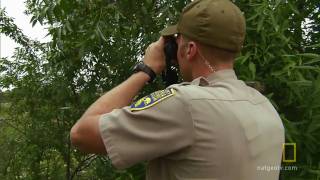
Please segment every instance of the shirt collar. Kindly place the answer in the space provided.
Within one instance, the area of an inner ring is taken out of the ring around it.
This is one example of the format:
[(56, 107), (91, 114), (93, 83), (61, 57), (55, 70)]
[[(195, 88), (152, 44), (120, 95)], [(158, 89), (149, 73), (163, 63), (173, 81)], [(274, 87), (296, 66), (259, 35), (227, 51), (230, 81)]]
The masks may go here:
[(211, 74), (207, 77), (205, 77), (201, 76), (195, 79), (190, 83), (192, 84), (202, 86), (207, 86), (211, 84), (215, 83), (219, 81), (223, 81), (228, 79), (232, 79), (236, 80), (237, 78), (237, 77), (234, 70), (232, 69), (226, 69), (224, 70), (220, 70), (215, 72)]

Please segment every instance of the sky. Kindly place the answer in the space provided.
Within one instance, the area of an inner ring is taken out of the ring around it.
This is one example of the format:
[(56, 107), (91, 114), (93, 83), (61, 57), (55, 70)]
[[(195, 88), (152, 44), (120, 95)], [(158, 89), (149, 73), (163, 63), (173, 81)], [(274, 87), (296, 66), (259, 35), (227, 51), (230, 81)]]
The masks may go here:
[[(14, 21), (16, 25), (20, 28), (25, 35), (34, 40), (37, 40), (41, 42), (46, 42), (50, 41), (50, 37), (45, 37), (48, 31), (47, 31), (45, 27), (41, 26), (38, 22), (33, 28), (30, 22), (31, 16), (27, 16), (24, 12), (26, 8), (24, 4), (24, 0), (0, 0), (1, 2), (1, 8), (5, 8), (8, 16), (14, 18)], [(1, 34), (1, 57), (9, 57), (13, 56), (14, 48), (18, 46), (15, 42), (8, 37), (3, 34)]]

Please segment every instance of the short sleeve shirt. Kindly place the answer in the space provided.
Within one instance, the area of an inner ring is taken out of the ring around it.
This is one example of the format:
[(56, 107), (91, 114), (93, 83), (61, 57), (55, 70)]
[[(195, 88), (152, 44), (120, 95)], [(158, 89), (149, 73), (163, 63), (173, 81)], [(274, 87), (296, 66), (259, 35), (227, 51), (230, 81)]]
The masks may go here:
[(249, 87), (242, 81), (238, 80), (233, 70), (221, 70), (206, 78), (200, 77), (189, 83), (183, 83), (171, 86), (164, 90), (155, 92), (141, 99), (130, 106), (120, 109), (116, 109), (109, 113), (102, 115), (100, 119), (100, 132), (108, 154), (114, 166), (120, 169), (127, 168), (137, 163), (146, 161), (148, 162), (146, 178), (153, 180), (254, 180), (276, 180), (279, 176), (279, 171), (266, 172), (257, 170), (259, 166), (280, 166), (281, 162), (282, 148), (284, 141), (284, 129), (280, 117), (268, 99), (254, 89)]

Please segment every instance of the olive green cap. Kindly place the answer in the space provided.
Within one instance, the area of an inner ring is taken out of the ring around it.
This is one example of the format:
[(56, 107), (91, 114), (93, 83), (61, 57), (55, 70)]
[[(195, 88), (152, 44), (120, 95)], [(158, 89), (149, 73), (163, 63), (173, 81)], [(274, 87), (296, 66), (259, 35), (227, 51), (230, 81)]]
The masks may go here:
[(238, 52), (242, 49), (243, 44), (245, 36), (245, 19), (240, 9), (234, 4), (228, 0), (194, 0), (183, 9), (179, 22), (175, 25), (167, 27), (160, 32), (162, 36), (168, 36), (173, 35), (179, 33), (191, 39), (207, 45)]

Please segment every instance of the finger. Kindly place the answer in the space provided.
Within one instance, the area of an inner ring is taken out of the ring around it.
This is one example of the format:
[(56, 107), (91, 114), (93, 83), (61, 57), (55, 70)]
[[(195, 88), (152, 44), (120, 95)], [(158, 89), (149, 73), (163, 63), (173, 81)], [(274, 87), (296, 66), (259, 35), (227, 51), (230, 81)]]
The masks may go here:
[(151, 48), (152, 44), (149, 44), (149, 45), (146, 50), (147, 51), (149, 51)]
[(165, 38), (162, 36), (161, 36), (158, 41), (161, 43), (164, 43), (165, 42)]
[(152, 51), (152, 50), (154, 46), (153, 42), (152, 44), (149, 45), (148, 51)]
[(161, 36), (158, 40), (157, 42), (160, 46), (161, 48), (164, 47), (165, 41), (164, 37)]

